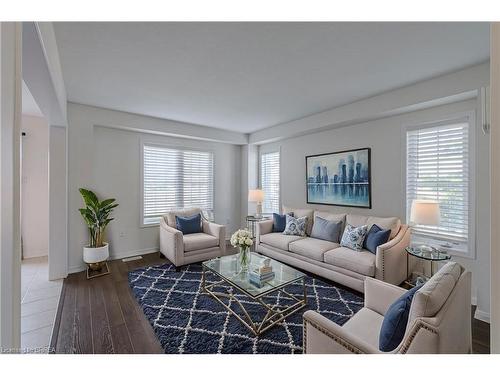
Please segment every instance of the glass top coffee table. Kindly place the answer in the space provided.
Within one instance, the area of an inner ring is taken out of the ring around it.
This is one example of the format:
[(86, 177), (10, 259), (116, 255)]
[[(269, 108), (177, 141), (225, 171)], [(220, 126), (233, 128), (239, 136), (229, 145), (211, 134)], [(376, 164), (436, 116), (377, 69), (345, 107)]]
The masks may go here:
[[(202, 285), (203, 291), (215, 299), (252, 332), (256, 335), (259, 335), (283, 320), (288, 316), (299, 310), (307, 304), (307, 299), (305, 283), (305, 274), (271, 258), (271, 265), (275, 274), (274, 278), (259, 285), (254, 284), (250, 282), (248, 272), (242, 272), (238, 263), (238, 255), (228, 255), (203, 262)], [(267, 312), (261, 321), (257, 321), (241, 302), (239, 294), (249, 298), (253, 301), (259, 303)], [(284, 294), (292, 300), (292, 304), (288, 305), (277, 303), (270, 304), (265, 301), (265, 297), (277, 291)], [(289, 293), (284, 288), (289, 285), (301, 281), (303, 292), (300, 297)], [(258, 265), (266, 258), (252, 251), (249, 270)], [(231, 306), (231, 301), (235, 302), (242, 312), (237, 312)], [(207, 279), (208, 273), (215, 275), (214, 282)]]

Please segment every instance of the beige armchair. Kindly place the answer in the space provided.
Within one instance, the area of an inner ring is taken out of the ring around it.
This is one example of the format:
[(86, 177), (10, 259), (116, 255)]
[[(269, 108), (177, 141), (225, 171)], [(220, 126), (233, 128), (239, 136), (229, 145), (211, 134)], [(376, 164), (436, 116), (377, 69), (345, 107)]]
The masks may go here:
[(160, 253), (172, 262), (177, 268), (183, 265), (202, 261), (224, 255), (226, 246), (225, 233), (225, 226), (216, 224), (208, 221), (202, 217), (202, 232), (189, 234), (185, 235), (180, 231), (176, 229), (176, 216), (191, 216), (202, 212), (197, 208), (171, 211), (161, 218), (160, 223)]
[[(423, 287), (419, 289), (413, 298), (405, 334), (401, 344), (392, 353), (471, 353), (471, 274), (454, 262), (449, 262), (440, 269)], [(341, 354), (360, 353), (382, 353), (379, 349), (379, 333), (385, 314), (392, 303), (407, 290), (378, 280), (367, 278), (365, 282), (365, 306), (341, 327), (314, 311), (307, 311), (304, 315), (304, 353), (336, 353)]]

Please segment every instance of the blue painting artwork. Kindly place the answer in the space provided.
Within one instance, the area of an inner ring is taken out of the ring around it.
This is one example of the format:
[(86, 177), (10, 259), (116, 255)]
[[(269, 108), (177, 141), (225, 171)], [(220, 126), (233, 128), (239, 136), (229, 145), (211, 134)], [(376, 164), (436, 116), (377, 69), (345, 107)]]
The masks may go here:
[(371, 208), (371, 181), (370, 148), (364, 148), (362, 149), (351, 150), (318, 155), (306, 156), (306, 171), (307, 203)]

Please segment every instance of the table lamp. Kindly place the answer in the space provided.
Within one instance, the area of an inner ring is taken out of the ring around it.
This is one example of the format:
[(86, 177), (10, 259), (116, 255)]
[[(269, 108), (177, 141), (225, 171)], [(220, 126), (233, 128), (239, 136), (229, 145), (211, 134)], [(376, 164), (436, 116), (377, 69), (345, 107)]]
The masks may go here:
[(249, 190), (248, 197), (248, 201), (251, 202), (255, 202), (256, 204), (256, 213), (255, 217), (257, 218), (261, 218), (262, 216), (262, 203), (264, 199), (264, 191), (260, 189), (252, 189), (254, 190)]
[[(440, 210), (438, 201), (428, 200), (413, 200), (411, 207), (410, 221), (410, 225), (419, 225), (438, 226), (440, 219)], [(435, 249), (430, 246), (426, 245), (420, 245), (420, 250), (424, 252), (430, 252)]]

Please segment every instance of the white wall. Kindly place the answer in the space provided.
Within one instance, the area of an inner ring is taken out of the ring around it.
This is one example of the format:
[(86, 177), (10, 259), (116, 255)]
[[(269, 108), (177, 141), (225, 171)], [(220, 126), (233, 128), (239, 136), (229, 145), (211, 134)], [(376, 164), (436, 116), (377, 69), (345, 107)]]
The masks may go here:
[(500, 123), (500, 107), (498, 104), (500, 101), (500, 23), (492, 23), (491, 30), (491, 105), (491, 146), (491, 204), (492, 208), (491, 213), (491, 227), (496, 229), (491, 231), (491, 260), (490, 264), (491, 276), (491, 353), (500, 354), (500, 232), (498, 229), (500, 227)]
[[(405, 220), (405, 194), (403, 176), (403, 158), (405, 134), (404, 129), (408, 125), (443, 119), (455, 114), (467, 111), (477, 111), (476, 142), (476, 190), (477, 194), (476, 217), (476, 259), (453, 258), (471, 270), (473, 274), (473, 296), (477, 299), (478, 309), (485, 319), (489, 313), (489, 193), (489, 138), (481, 132), (478, 102), (474, 99), (434, 108), (367, 122), (293, 138), (260, 146), (260, 153), (280, 149), (281, 153), (281, 198), (282, 204), (294, 207), (308, 207), (336, 212), (344, 212), (378, 216), (398, 216)], [(357, 148), (371, 147), (372, 189), (372, 209), (354, 208), (306, 204), (305, 175), (305, 156), (310, 155)]]
[(68, 226), (67, 213), (67, 154), (66, 150), (67, 134), (67, 127), (57, 126), (49, 126), (49, 204), (50, 208), (49, 213), (49, 279), (53, 280), (66, 277), (68, 273), (68, 240), (67, 230)]
[[(121, 258), (156, 250), (159, 246), (159, 227), (140, 227), (141, 186), (140, 145), (142, 141), (209, 150), (214, 151), (215, 173), (214, 188), (215, 192), (214, 209), (215, 220), (219, 223), (226, 224), (228, 234), (238, 228), (240, 223), (241, 146), (191, 139), (185, 139), (146, 133), (151, 121), (157, 129), (162, 120), (80, 105), (70, 104), (68, 109), (69, 135), (68, 143), (69, 159), (69, 178), (68, 183), (69, 205), (69, 271), (74, 272), (83, 268), (82, 247), (87, 243), (88, 235), (78, 210), (83, 205), (78, 190), (79, 186), (93, 189), (101, 198), (115, 197), (119, 205), (114, 212), (115, 220), (109, 225), (107, 235), (110, 245), (110, 255), (114, 258)], [(145, 132), (137, 131), (136, 124), (139, 120)], [(163, 122), (165, 132), (169, 133), (169, 121)]]
[(49, 215), (48, 192), (48, 152), (49, 142), (48, 125), (46, 121), (43, 117), (28, 116), (22, 115), (22, 130), (26, 135), (22, 137), (22, 149), (21, 222), (21, 230), (23, 249), (23, 258), (30, 258), (48, 255), (48, 230)]
[(21, 277), (20, 266), (21, 255), (20, 250), (20, 167), (21, 105), (22, 99), (21, 78), (21, 43), (22, 31), (20, 23), (6, 22), (0, 22), (0, 347), (7, 348), (20, 348)]

